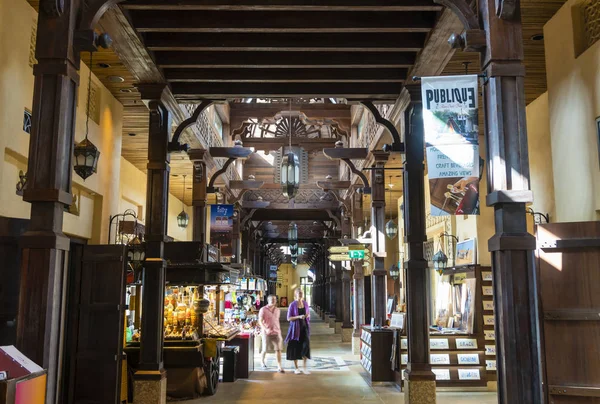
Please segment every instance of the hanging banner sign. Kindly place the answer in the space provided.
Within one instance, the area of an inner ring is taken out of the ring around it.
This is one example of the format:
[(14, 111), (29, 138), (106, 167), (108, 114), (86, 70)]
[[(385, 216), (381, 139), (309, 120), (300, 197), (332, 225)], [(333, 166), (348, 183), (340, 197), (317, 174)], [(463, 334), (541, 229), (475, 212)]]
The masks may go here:
[(224, 205), (219, 204), (210, 206), (208, 222), (210, 225), (209, 239), (208, 243), (220, 249), (222, 260), (220, 261), (227, 261), (226, 257), (231, 257), (233, 253), (233, 205)]
[(480, 171), (478, 113), (478, 75), (461, 76), (422, 77), (423, 118), (431, 202), (431, 213), (434, 216), (479, 214), (479, 187)]

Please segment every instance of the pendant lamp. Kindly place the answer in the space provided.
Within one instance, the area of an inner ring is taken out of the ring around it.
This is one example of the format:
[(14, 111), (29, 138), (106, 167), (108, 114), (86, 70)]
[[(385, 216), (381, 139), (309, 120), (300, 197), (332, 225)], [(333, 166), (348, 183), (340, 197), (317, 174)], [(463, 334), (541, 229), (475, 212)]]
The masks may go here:
[[(300, 164), (298, 156), (294, 153), (293, 153), (291, 148), (292, 144), (291, 140), (292, 136), (291, 123), (291, 99), (290, 104), (289, 115), (290, 119), (289, 130), (289, 152), (282, 156), (282, 160), (280, 170), (280, 179), (283, 195), (290, 199), (294, 198), (298, 191), (300, 184)], [(282, 149), (282, 154), (286, 150)]]
[[(390, 220), (386, 223), (385, 228), (385, 232), (389, 239), (393, 240), (396, 236), (398, 233), (398, 227), (392, 217), (390, 217)], [(391, 189), (393, 185), (391, 181), (391, 175), (390, 177), (390, 181), (389, 185), (390, 191), (390, 205), (391, 203)]]
[(184, 181), (183, 190), (182, 207), (182, 211), (177, 217), (177, 222), (179, 227), (183, 229), (187, 228), (187, 227), (189, 223), (189, 216), (185, 210), (185, 205), (183, 201), (184, 201), (185, 197), (185, 185), (186, 175), (183, 175)]
[(85, 135), (85, 139), (74, 146), (74, 170), (79, 176), (85, 180), (93, 174), (97, 172), (97, 166), (100, 154), (98, 148), (88, 139), (91, 96), (92, 74), (93, 53), (90, 53), (90, 71), (88, 83), (86, 128)]

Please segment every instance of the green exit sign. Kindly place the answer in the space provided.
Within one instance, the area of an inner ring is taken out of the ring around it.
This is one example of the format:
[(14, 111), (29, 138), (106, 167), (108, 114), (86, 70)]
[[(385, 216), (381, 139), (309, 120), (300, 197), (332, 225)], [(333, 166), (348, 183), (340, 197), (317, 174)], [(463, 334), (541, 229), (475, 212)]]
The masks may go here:
[(350, 250), (349, 252), (348, 250), (349, 258), (352, 259), (364, 259), (364, 250)]

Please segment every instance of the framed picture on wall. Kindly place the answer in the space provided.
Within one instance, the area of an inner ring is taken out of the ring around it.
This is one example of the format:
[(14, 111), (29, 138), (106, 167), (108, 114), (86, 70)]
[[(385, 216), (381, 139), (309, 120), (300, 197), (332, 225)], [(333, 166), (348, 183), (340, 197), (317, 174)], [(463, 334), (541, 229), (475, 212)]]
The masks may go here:
[(456, 254), (455, 265), (458, 266), (469, 265), (473, 265), (477, 263), (476, 256), (476, 239), (472, 238), (457, 243), (456, 248)]

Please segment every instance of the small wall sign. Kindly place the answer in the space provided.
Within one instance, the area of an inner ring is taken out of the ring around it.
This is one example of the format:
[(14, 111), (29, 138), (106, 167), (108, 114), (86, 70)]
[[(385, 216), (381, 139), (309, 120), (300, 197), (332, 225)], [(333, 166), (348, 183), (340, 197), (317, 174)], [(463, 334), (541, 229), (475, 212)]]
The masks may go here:
[(445, 364), (449, 365), (450, 363), (450, 355), (448, 354), (431, 354), (430, 356), (430, 360), (432, 365), (436, 365)]
[(495, 322), (494, 316), (492, 315), (484, 315), (484, 325), (490, 326), (494, 326)]
[(435, 350), (440, 350), (449, 349), (449, 340), (447, 339), (430, 339), (430, 349)]
[(496, 354), (496, 349), (495, 345), (485, 345), (485, 354), (489, 356), (495, 356)]
[(456, 345), (457, 349), (476, 349), (478, 348), (476, 339), (470, 339), (458, 338), (454, 341), (456, 341)]
[(493, 281), (493, 276), (491, 271), (483, 271), (482, 274), (482, 280), (485, 281)]
[(479, 364), (479, 355), (477, 354), (457, 354), (458, 363), (462, 365), (470, 365)]
[(486, 296), (493, 296), (493, 287), (491, 286), (483, 286), (483, 295)]
[(495, 331), (493, 330), (485, 330), (484, 332), (486, 341), (487, 340), (495, 340)]
[(436, 376), (436, 380), (450, 380), (450, 370), (448, 369), (432, 369), (433, 372)]
[(496, 360), (486, 360), (486, 370), (491, 371), (497, 370), (496, 369)]
[(486, 311), (493, 311), (494, 309), (494, 304), (493, 300), (484, 300), (483, 303), (483, 309)]
[(459, 380), (480, 380), (480, 374), (479, 369), (458, 369)]

